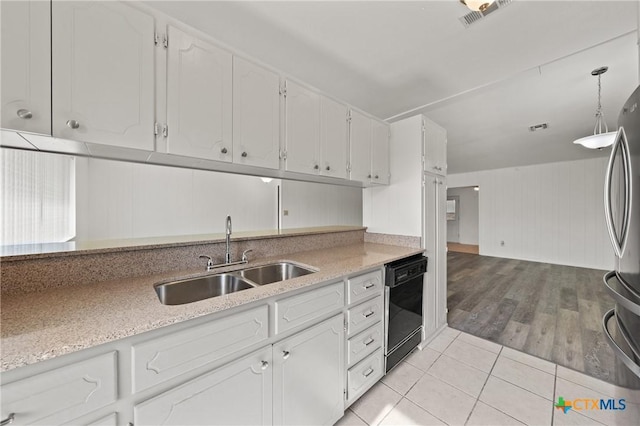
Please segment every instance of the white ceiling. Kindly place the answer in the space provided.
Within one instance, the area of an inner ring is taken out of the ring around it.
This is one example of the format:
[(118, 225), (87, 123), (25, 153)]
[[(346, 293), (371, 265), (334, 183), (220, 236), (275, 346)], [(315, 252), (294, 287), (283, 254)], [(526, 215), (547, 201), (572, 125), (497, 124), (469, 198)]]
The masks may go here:
[[(257, 1), (171, 1), (149, 2), (152, 6), (197, 28), (240, 51), (359, 108), (390, 121), (422, 112), (448, 130), (449, 173), (454, 173), (594, 157), (607, 154), (575, 146), (570, 142), (593, 131), (598, 81), (590, 75), (592, 69), (606, 64), (610, 69), (603, 77), (603, 105), (608, 124), (613, 128), (622, 104), (638, 83), (638, 1), (515, 1), (466, 29), (458, 19), (470, 11), (456, 0), (442, 1), (323, 1)], [(550, 124), (548, 130), (531, 133), (528, 126), (545, 122)]]

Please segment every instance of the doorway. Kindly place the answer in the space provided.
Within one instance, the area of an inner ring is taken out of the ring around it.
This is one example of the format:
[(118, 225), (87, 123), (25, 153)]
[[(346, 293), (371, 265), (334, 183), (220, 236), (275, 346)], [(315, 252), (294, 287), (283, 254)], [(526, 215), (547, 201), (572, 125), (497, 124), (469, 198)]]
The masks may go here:
[(469, 186), (471, 187), (448, 188), (447, 193), (447, 246), (449, 251), (479, 254), (479, 186)]

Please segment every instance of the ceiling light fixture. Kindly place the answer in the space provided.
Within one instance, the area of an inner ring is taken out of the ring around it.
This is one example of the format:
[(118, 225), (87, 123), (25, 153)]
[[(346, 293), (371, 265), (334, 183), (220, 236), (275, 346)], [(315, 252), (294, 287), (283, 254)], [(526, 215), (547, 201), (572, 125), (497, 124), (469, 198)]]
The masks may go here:
[(470, 10), (474, 11), (483, 12), (487, 10), (487, 8), (496, 0), (460, 0), (460, 2), (467, 6)]
[(600, 149), (612, 145), (616, 136), (616, 132), (609, 132), (602, 109), (601, 100), (601, 75), (608, 71), (608, 66), (604, 66), (592, 71), (590, 75), (598, 77), (598, 102), (595, 117), (596, 117), (596, 121), (593, 135), (577, 139), (572, 143), (582, 145), (587, 148), (594, 149)]

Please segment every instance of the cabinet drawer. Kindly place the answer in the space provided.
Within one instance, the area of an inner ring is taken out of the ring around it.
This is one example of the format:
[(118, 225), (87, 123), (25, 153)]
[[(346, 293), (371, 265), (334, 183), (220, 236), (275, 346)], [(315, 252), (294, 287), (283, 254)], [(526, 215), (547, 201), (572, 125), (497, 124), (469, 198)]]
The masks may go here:
[(243, 349), (268, 338), (268, 306), (264, 305), (223, 318), (214, 320), (206, 324), (177, 332), (139, 344), (133, 346), (132, 350), (133, 362), (133, 392), (137, 392)]
[(379, 296), (374, 299), (360, 304), (348, 310), (347, 316), (348, 322), (348, 335), (351, 336), (362, 331), (377, 322), (382, 320), (383, 316), (383, 296)]
[(349, 366), (352, 366), (369, 355), (377, 349), (383, 347), (383, 339), (384, 333), (382, 320), (380, 322), (360, 333), (350, 338), (347, 344), (347, 361)]
[(381, 348), (347, 371), (347, 405), (349, 405), (370, 388), (384, 375), (384, 356)]
[(382, 271), (378, 270), (357, 276), (349, 278), (347, 282), (348, 294), (348, 303), (351, 304), (365, 299), (376, 294), (381, 294), (383, 285), (382, 280)]
[(344, 283), (342, 281), (314, 290), (309, 291), (298, 295), (283, 299), (275, 302), (275, 334), (284, 332), (304, 324), (312, 322), (322, 316), (338, 309), (344, 306)]
[(15, 419), (13, 424), (58, 424), (70, 421), (116, 401), (117, 397), (117, 359), (115, 351), (80, 362), (43, 373), (15, 382), (4, 385), (0, 388), (2, 396), (2, 419), (6, 418), (11, 413), (15, 413)]

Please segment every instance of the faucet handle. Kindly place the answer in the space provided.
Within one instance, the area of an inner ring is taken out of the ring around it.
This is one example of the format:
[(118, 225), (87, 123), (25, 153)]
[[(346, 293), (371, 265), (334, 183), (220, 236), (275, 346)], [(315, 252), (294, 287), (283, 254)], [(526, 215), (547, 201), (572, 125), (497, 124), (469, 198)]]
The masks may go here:
[(199, 258), (204, 258), (208, 259), (207, 264), (207, 271), (211, 269), (214, 266), (213, 261), (211, 257), (206, 255), (200, 255)]
[(254, 251), (251, 249), (246, 249), (248, 250), (244, 250), (242, 254), (242, 262), (248, 262), (247, 253)]

